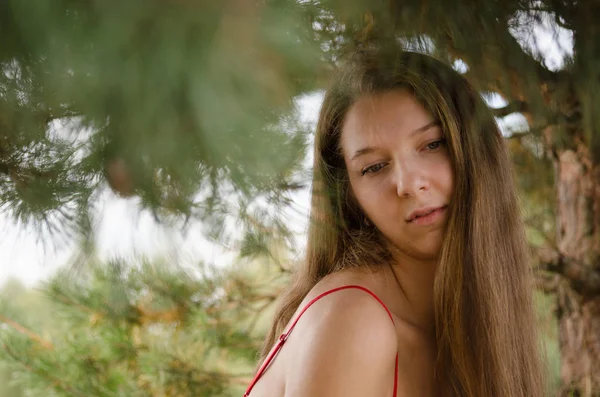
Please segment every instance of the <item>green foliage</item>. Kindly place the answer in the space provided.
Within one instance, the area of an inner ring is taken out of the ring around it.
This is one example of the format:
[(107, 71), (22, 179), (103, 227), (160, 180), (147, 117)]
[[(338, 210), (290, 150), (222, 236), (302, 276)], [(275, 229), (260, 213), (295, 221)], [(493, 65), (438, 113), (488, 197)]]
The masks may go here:
[(561, 383), (560, 372), (560, 354), (558, 342), (558, 324), (555, 315), (556, 305), (555, 296), (536, 291), (534, 295), (534, 299), (540, 326), (540, 334), (541, 342), (545, 356), (546, 363), (548, 370), (548, 386), (549, 390), (554, 391), (560, 390)]
[(522, 208), (528, 236), (528, 240), (531, 246), (536, 247), (545, 246), (549, 244), (553, 245), (556, 238), (555, 223), (555, 193), (553, 164), (545, 153), (546, 147), (542, 139), (533, 135), (521, 135), (517, 134), (507, 140), (514, 166), (516, 177), (516, 181), (520, 187)]
[(0, 365), (0, 397), (24, 397), (25, 394), (22, 388), (14, 385), (13, 382), (13, 372), (2, 363)]
[[(271, 271), (268, 277), (264, 267), (250, 264), (245, 268), (237, 266), (222, 270), (201, 266), (190, 270), (168, 268), (162, 263), (140, 262), (132, 265), (114, 261), (106, 264), (90, 264), (79, 270), (63, 271), (42, 288), (45, 300), (35, 293), (37, 301), (52, 315), (41, 324), (19, 310), (25, 303), (20, 298), (5, 304), (2, 313), (12, 321), (0, 330), (0, 361), (10, 369), (17, 384), (31, 396), (227, 396), (241, 394), (240, 387), (248, 383), (264, 327), (257, 332), (257, 324), (277, 295), (275, 291), (284, 281), (285, 275)], [(16, 288), (9, 286), (4, 289), (4, 298)]]
[[(235, 213), (222, 198), (236, 196), (248, 201), (258, 195), (279, 193), (292, 182), (290, 178), (305, 150), (304, 133), (289, 117), (294, 111), (293, 97), (314, 87), (320, 62), (317, 45), (310, 40), (310, 24), (295, 1), (281, 0), (259, 3), (234, 1), (81, 3), (65, 0), (45, 3), (7, 0), (0, 3), (0, 30), (6, 39), (0, 45), (0, 203), (17, 221), (47, 227), (53, 232), (89, 232), (88, 212), (105, 181), (119, 196), (139, 196), (141, 207), (150, 209), (161, 219), (214, 221), (221, 215)], [(281, 123), (287, 117), (287, 129)]]

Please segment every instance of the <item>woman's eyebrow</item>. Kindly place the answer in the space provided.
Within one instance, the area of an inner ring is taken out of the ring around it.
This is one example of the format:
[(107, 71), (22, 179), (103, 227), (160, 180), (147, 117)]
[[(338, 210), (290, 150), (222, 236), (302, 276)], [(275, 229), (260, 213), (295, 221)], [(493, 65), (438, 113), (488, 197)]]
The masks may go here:
[(409, 137), (412, 137), (419, 134), (424, 132), (435, 126), (440, 126), (440, 124), (436, 119), (428, 124), (413, 131), (409, 134)]
[[(414, 136), (424, 132), (435, 126), (439, 126), (441, 124), (435, 120), (423, 126), (418, 128), (410, 133), (408, 137), (414, 137)], [(379, 148), (368, 146), (370, 147), (365, 147), (357, 150), (352, 157), (351, 160), (352, 161), (356, 160), (358, 157), (374, 152)]]
[(366, 147), (356, 151), (351, 159), (351, 161), (353, 161), (357, 159), (359, 157), (366, 154), (374, 152), (377, 149), (373, 147)]

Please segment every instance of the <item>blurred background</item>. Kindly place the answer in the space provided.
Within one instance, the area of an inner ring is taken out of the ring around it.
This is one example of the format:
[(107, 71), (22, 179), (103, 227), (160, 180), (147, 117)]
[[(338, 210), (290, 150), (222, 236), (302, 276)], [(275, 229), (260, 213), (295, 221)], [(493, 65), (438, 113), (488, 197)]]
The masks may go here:
[(313, 134), (324, 88), (343, 54), (370, 43), (393, 42), (447, 62), (473, 83), (496, 115), (514, 160), (535, 277), (535, 297), (549, 374), (548, 396), (600, 396), (600, 130), (600, 5), (600, 1), (527, 0), (475, 0), (459, 4), (444, 0), (180, 0), (74, 1), (0, 0), (0, 323), (0, 397), (45, 396), (241, 396), (252, 376), (257, 352), (273, 312), (273, 305), (303, 253), (309, 202)]

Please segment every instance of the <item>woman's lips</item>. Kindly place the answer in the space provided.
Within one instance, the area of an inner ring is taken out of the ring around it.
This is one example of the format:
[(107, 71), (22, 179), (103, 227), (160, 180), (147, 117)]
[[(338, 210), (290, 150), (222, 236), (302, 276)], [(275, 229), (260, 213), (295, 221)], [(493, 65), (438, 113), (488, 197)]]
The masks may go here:
[(408, 223), (420, 225), (428, 225), (434, 223), (446, 212), (447, 206), (443, 206), (432, 211), (425, 215), (417, 216)]

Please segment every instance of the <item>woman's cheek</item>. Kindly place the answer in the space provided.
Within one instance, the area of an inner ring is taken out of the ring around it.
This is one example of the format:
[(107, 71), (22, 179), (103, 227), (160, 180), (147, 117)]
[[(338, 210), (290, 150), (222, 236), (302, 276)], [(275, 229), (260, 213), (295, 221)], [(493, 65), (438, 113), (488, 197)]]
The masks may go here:
[(372, 186), (364, 191), (362, 196), (361, 205), (367, 214), (374, 220), (385, 221), (388, 216), (387, 212), (389, 208), (388, 198), (386, 197), (384, 187), (380, 184)]

